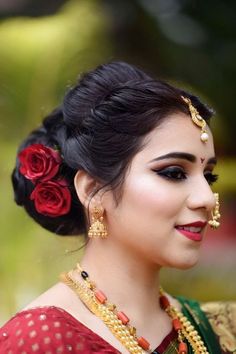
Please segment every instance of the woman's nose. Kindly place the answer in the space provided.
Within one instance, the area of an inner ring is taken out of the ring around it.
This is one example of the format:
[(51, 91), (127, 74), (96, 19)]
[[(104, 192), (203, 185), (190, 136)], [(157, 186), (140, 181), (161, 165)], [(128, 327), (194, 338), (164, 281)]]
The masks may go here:
[(204, 180), (200, 182), (198, 181), (197, 185), (193, 189), (191, 192), (189, 199), (189, 207), (192, 209), (197, 209), (202, 208), (206, 210), (207, 212), (211, 212), (214, 207), (215, 207), (216, 201), (214, 193), (211, 188), (211, 187), (208, 183), (204, 177)]

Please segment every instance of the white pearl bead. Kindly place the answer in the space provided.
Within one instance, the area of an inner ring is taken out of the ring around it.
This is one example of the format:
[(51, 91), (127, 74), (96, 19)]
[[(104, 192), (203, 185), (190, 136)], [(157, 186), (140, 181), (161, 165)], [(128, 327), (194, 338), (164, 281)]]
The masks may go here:
[(205, 142), (208, 140), (209, 136), (209, 135), (205, 132), (201, 134), (201, 139), (204, 143)]

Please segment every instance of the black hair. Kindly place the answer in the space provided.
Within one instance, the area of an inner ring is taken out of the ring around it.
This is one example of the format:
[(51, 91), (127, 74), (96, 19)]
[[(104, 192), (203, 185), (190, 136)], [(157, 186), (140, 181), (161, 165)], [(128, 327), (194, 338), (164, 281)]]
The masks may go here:
[(134, 155), (142, 148), (144, 137), (156, 127), (161, 124), (163, 120), (171, 114), (177, 112), (189, 113), (188, 106), (183, 101), (181, 95), (191, 99), (193, 105), (208, 123), (213, 112), (195, 96), (183, 90), (177, 88), (163, 81), (155, 79), (136, 67), (124, 62), (112, 62), (97, 67), (96, 69), (85, 74), (80, 78), (77, 84), (66, 93), (63, 103), (48, 116), (43, 121), (41, 126), (30, 134), (19, 147), (18, 153), (26, 147), (35, 143), (39, 143), (49, 147), (59, 146), (63, 161), (60, 172), (68, 182), (72, 197), (72, 205), (68, 214), (57, 217), (44, 216), (36, 211), (34, 203), (29, 197), (34, 187), (33, 183), (22, 175), (19, 170), (19, 159), (16, 160), (16, 166), (12, 174), (12, 179), (15, 195), (15, 200), (18, 205), (22, 205), (37, 222), (50, 231), (62, 235), (71, 235), (85, 233), (87, 229), (87, 223), (85, 211), (76, 194), (74, 186), (74, 176), (79, 169), (83, 169), (100, 183), (102, 187), (106, 186), (114, 191), (114, 195), (118, 203), (122, 195), (122, 185), (128, 168)]

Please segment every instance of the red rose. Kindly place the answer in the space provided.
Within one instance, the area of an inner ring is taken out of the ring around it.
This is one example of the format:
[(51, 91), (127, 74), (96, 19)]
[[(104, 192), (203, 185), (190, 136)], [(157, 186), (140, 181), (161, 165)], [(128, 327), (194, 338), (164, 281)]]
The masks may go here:
[(22, 150), (19, 154), (20, 167), (20, 171), (26, 178), (31, 180), (34, 182), (39, 180), (42, 181), (46, 181), (54, 177), (57, 173), (59, 169), (62, 160), (60, 155), (57, 151), (45, 146), (41, 144), (34, 144), (29, 146)]
[(71, 195), (70, 191), (67, 186), (67, 183), (64, 179), (59, 181), (51, 181), (41, 182), (37, 184), (31, 194), (30, 199), (34, 201), (37, 212), (42, 214), (46, 216), (56, 217), (67, 214), (69, 212), (71, 204)]

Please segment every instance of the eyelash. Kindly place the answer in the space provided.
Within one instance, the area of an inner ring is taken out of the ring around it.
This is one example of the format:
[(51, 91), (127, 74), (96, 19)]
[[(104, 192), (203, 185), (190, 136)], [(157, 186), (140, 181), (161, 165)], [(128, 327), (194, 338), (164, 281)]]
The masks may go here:
[[(180, 182), (185, 179), (187, 179), (187, 175), (185, 171), (180, 168), (174, 167), (170, 167), (162, 170), (155, 170), (153, 171), (162, 177), (175, 182)], [(210, 172), (208, 172), (204, 175), (209, 185), (213, 185), (218, 179), (219, 176)]]

